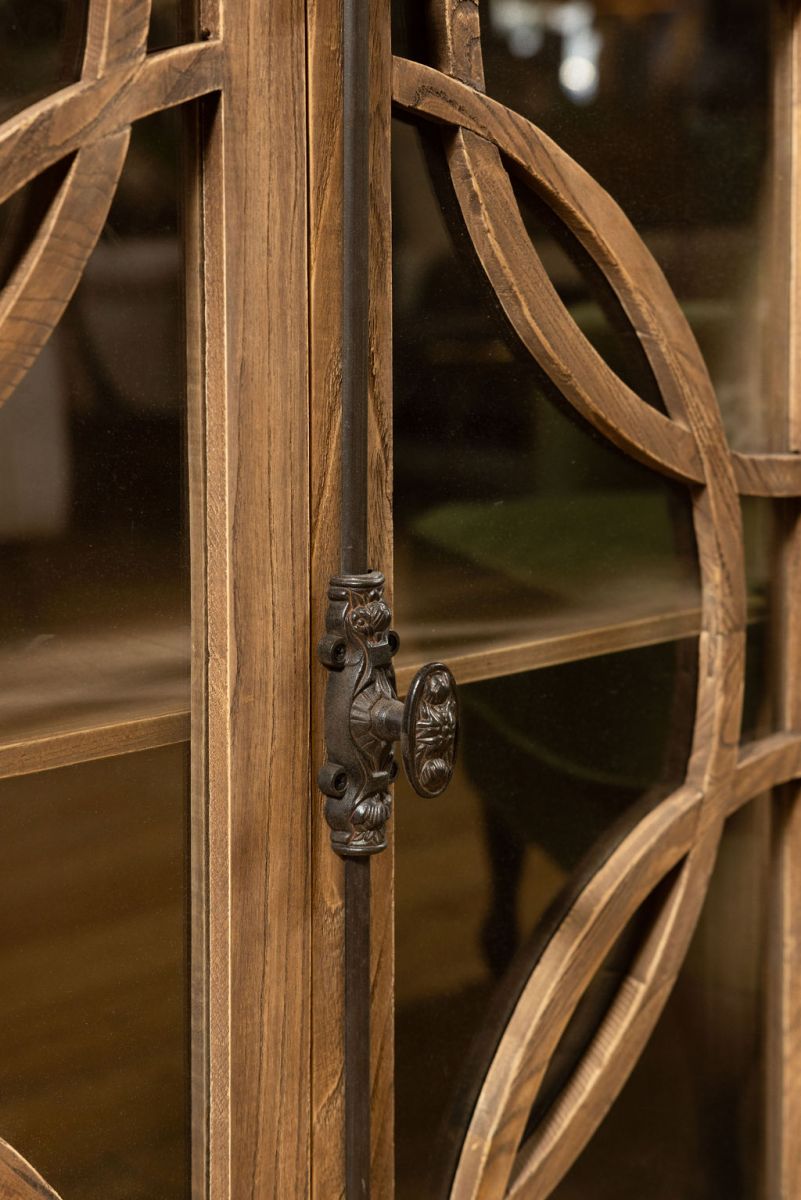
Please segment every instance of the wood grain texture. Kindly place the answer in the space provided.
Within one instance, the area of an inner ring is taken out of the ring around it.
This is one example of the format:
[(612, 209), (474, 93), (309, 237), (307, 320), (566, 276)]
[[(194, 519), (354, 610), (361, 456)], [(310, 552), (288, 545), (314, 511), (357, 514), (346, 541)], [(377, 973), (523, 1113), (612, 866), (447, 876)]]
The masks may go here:
[[(342, 183), (341, 6), (331, 0), (314, 0), (308, 11), (310, 255), (310, 298), (312, 613), (321, 621), (325, 610), (328, 579), (339, 568), (341, 299), (342, 239), (341, 221)], [(392, 545), (391, 528), (391, 349), (389, 141), (391, 63), (387, 14), (380, 2), (371, 0), (371, 74), (370, 375), (368, 457), (369, 496), (368, 535), (371, 563), (391, 578)], [(320, 1200), (344, 1197), (343, 955), (344, 923), (342, 864), (332, 852), (320, 795), (314, 787), (311, 799), (313, 810), (313, 886), (312, 1195)], [(393, 1190), (393, 862), (390, 830), (390, 848), (372, 862), (372, 979), (371, 1064), (372, 1082), (372, 1194), (390, 1198)], [(323, 715), (325, 671), (312, 669), (314, 764), (324, 760)]]
[[(773, 833), (769, 871), (769, 918), (766, 1023), (766, 1085), (765, 1200), (792, 1200), (801, 1195), (801, 787), (797, 782), (775, 792)], [(771, 340), (770, 410), (774, 417), (774, 447), (788, 455), (801, 451), (801, 337), (801, 243), (798, 238), (801, 213), (801, 10), (798, 0), (781, 0), (776, 4), (773, 55), (774, 87), (773, 141), (774, 151), (771, 273), (771, 318), (777, 334)], [(787, 501), (779, 508), (779, 556), (776, 595), (776, 694), (778, 723), (784, 731), (801, 731), (801, 513), (797, 502)]]
[(0, 1138), (0, 1200), (60, 1200), (57, 1194), (32, 1166), (7, 1143)]
[(82, 79), (16, 114), (0, 127), (0, 204), (6, 200), (34, 177), (81, 146), (121, 131), (134, 121), (166, 108), (173, 107), (221, 88), (223, 51), (220, 42), (213, 40), (183, 45), (153, 54), (135, 62), (115, 67), (97, 79)]
[(15, 115), (0, 127), (0, 202), (66, 155), (78, 151), (29, 246), (0, 296), (0, 404), (8, 397), (33, 364), (62, 315), (77, 286), (106, 221), (127, 153), (131, 120), (187, 100), (220, 86), (220, 47), (207, 43), (183, 46), (146, 59), (146, 45), (150, 14), (150, 0), (92, 0), (89, 6), (81, 80)]
[[(483, 1081), (467, 1131), (450, 1193), (453, 1200), (487, 1200), (504, 1194), (543, 1199), (551, 1193), (610, 1107), (644, 1047), (679, 971), (704, 899), (725, 817), (734, 801), (744, 673), (745, 587), (741, 523), (734, 471), (711, 382), (693, 335), (657, 264), (613, 200), (549, 139), (522, 118), (484, 96), (477, 6), (444, 0), (438, 7), (438, 71), (396, 59), (393, 94), (402, 108), (448, 124), (442, 142), (463, 221), (489, 281), (518, 336), (564, 397), (602, 432), (630, 455), (686, 481), (703, 480), (703, 488), (692, 490), (694, 523), (702, 575), (702, 610), (695, 731), (685, 785), (636, 823), (573, 899), (530, 976)], [(610, 284), (647, 357), (668, 416), (647, 407), (594, 358), (549, 281), (526, 232), (501, 153), (574, 236)], [(528, 1116), (552, 1053), (597, 967), (645, 898), (675, 868), (676, 874), (655, 922), (594, 1041), (546, 1117), (520, 1148)]]
[(32, 243), (0, 296), (0, 403), (6, 400), (33, 364), (56, 325), (80, 281), (85, 266), (105, 223), (127, 153), (130, 133), (127, 129), (79, 152)]
[(639, 335), (661, 387), (675, 387), (675, 356), (695, 341), (658, 267), (617, 205), (584, 171), (529, 122), (483, 94), (424, 65), (395, 58), (392, 95), (400, 108), (458, 126), (447, 138), (446, 152), (462, 212), (489, 280), (517, 335), (557, 388), (597, 429), (638, 460), (683, 480), (701, 479), (696, 449), (689, 431), (639, 399), (612, 371), (591, 346), (562, 304), (527, 234), (508, 175), (497, 151), (502, 150), (523, 172), (527, 182), (573, 231), (612, 285)]
[[(444, 656), (460, 685), (625, 650), (633, 649), (698, 635), (701, 629), (701, 606), (633, 619), (596, 623), (584, 614), (580, 623), (567, 617), (561, 622), (554, 622), (558, 627), (541, 636), (506, 642), (499, 639), (484, 649), (462, 651), (453, 648)], [(396, 669), (396, 676), (399, 693), (404, 695), (411, 680), (427, 658), (419, 654), (412, 656), (402, 650)]]
[(188, 711), (181, 711), (150, 716), (138, 717), (106, 724), (93, 723), (81, 728), (7, 742), (0, 745), (0, 778), (7, 778), (61, 767), (140, 750), (145, 750), (186, 741), (189, 737), (190, 719)]
[(788, 732), (775, 734), (743, 747), (740, 754), (729, 811), (733, 812), (741, 805), (773, 788), (798, 778), (801, 774), (801, 733)]
[[(62, 314), (79, 281), (90, 254), (103, 228), (127, 153), (130, 129), (124, 128), (114, 135), (101, 138), (81, 147), (29, 247), (0, 296), (0, 403), (6, 399), (30, 368)], [(106, 70), (123, 67), (144, 59), (150, 16), (150, 0), (90, 0), (81, 77), (89, 86), (96, 84)], [(30, 108), (7, 123), (23, 122)], [(24, 156), (24, 146), (16, 149)]]
[(305, 46), (305, 4), (299, 0), (230, 0), (226, 3), (224, 101), (207, 114), (200, 202), (204, 251), (202, 357), (208, 598), (206, 615), (208, 776), (209, 1030), (209, 1195), (243, 1200), (308, 1196), (310, 1188), (310, 790), (310, 666), (307, 213)]
[[(181, 46), (146, 58), (151, 0), (89, 0), (81, 79), (12, 117), (0, 129), (0, 192), (5, 199), (62, 157), (75, 155), (36, 233), (0, 296), (0, 403), (24, 377), (65, 310), (106, 221), (124, 163), (133, 120), (220, 88), (222, 80), (222, 51), (218, 42)], [(53, 735), (26, 738), (0, 747), (0, 773), (7, 777), (185, 740), (189, 732), (189, 714), (183, 711), (65, 730)], [(193, 996), (202, 999), (205, 992), (205, 830), (196, 815), (205, 808), (205, 739), (196, 722), (204, 716), (203, 692), (196, 687), (193, 703), (197, 752), (193, 757), (193, 813), (194, 967)], [(194, 1113), (201, 1113), (202, 1136), (194, 1135), (195, 1196), (203, 1195), (205, 1183), (205, 1095), (207, 1088), (205, 1006), (195, 1003), (194, 1056)], [(197, 550), (202, 500), (193, 503), (193, 564), (204, 562)], [(201, 586), (195, 584), (193, 608), (202, 615)], [(205, 661), (205, 645), (196, 643), (195, 661)], [(193, 458), (193, 477), (202, 466), (202, 455)]]
[[(319, 639), (326, 610), (328, 579), (339, 571), (341, 472), (339, 445), (341, 435), (342, 197), (342, 5), (325, 0), (313, 0), (308, 11), (309, 168), (309, 220), (311, 504), (311, 609), (318, 622), (312, 636)], [(312, 973), (311, 1154), (312, 1162), (311, 1195), (316, 1200), (345, 1200), (344, 1033), (344, 863), (332, 852), (321, 796), (313, 787), (310, 802), (312, 810), (312, 884), (313, 928)], [(326, 673), (312, 663), (312, 755), (316, 765), (325, 761), (324, 714)]]
[(780, 498), (801, 496), (801, 455), (796, 453), (748, 454), (733, 452), (732, 459), (737, 487), (741, 494), (748, 495)]

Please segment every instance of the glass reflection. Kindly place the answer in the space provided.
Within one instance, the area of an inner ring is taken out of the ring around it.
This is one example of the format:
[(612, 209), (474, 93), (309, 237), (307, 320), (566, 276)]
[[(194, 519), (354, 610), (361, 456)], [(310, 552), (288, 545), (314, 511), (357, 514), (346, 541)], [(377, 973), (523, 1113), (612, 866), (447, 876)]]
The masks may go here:
[(78, 78), (83, 47), (86, 13), (86, 0), (5, 0), (0, 9), (0, 121)]
[(741, 739), (745, 741), (769, 734), (776, 726), (775, 665), (772, 660), (775, 650), (773, 643), (775, 612), (772, 581), (778, 574), (778, 538), (779, 522), (776, 502), (765, 498), (741, 497), (743, 522), (749, 618), (747, 630), (745, 692)]
[(62, 1196), (85, 1200), (179, 1200), (188, 1195), (189, 1164), (188, 800), (188, 746), (174, 746), (0, 782), (0, 1023), (4, 1051), (0, 1060), (0, 1135), (26, 1156)]
[[(517, 644), (543, 644), (628, 624), (631, 645), (693, 631), (699, 624), (697, 569), (688, 494), (619, 453), (547, 390), (529, 356), (519, 358), (467, 258), (452, 243), (415, 129), (395, 125), (394, 270), (395, 609), (403, 636), (398, 665)], [(622, 374), (642, 375), (641, 355), (608, 324), (569, 260), (553, 244), (549, 260), (554, 272), (566, 269), (559, 286), (603, 354), (616, 357)]]
[[(176, 45), (183, 40), (182, 11), (180, 0), (153, 0), (148, 38), (148, 51), (155, 51)], [(185, 18), (190, 9), (186, 6)]]
[(89, 724), (188, 708), (189, 625), (183, 358), (182, 260), (178, 237), (178, 167), (181, 115), (165, 113), (136, 124), (118, 192), (105, 229), (68, 310), (38, 360), (0, 412), (0, 562), (4, 583), (0, 605), (0, 738), (5, 740)]
[[(768, 207), (770, 5), (757, 0), (659, 0), (488, 0), (480, 5), (486, 92), (536, 123), (608, 190), (622, 206), (664, 270), (695, 333), (713, 377), (730, 440), (736, 449), (770, 449), (770, 414), (763, 402), (768, 316), (766, 266)], [(401, 53), (432, 62), (430, 34), (418, 5), (400, 2), (395, 5), (395, 43)], [(547, 257), (553, 239), (539, 237), (536, 246)], [(580, 326), (591, 336), (574, 307), (575, 297), (566, 297)]]
[(396, 951), (397, 1193), (400, 1200), (437, 1195), (433, 1184), (447, 1155), (447, 1134), (434, 1136), (445, 1127), (462, 1083), (462, 1067), (475, 1038), (480, 1037), (514, 955), (590, 851), (596, 852), (604, 838), (616, 838), (615, 823), (636, 804), (649, 805), (683, 778), (694, 710), (696, 643), (687, 641), (611, 655), (462, 687), (461, 762), (449, 791), (420, 816), (419, 808), (399, 783), (396, 835)]
[(762, 246), (767, 247), (766, 167), (768, 159), (770, 6), (757, 0), (701, 0), (690, 5), (676, 0), (658, 4), (577, 0), (566, 3), (491, 0), (483, 12), (487, 91), (542, 126), (615, 197), (659, 261), (684, 309), (710, 368), (731, 443), (738, 449), (768, 449), (770, 442), (769, 414), (761, 400), (765, 367), (761, 342), (766, 303)]

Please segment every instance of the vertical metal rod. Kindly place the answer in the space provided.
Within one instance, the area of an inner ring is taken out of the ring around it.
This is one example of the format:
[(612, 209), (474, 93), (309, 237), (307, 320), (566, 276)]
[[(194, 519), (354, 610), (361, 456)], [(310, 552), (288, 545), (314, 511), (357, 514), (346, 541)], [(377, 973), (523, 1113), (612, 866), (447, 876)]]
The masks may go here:
[(345, 991), (345, 1046), (346, 1200), (369, 1200), (370, 1190), (371, 1137), (370, 1038), (370, 896), (371, 888), (370, 857), (346, 859), (345, 864), (345, 918), (346, 960)]
[[(343, 574), (359, 574), (367, 571), (369, 326), (369, 0), (343, 0), (343, 194), (341, 528), (341, 567)], [(370, 862), (367, 858), (345, 860), (345, 1167), (347, 1200), (369, 1200), (371, 1151), (370, 1008)]]

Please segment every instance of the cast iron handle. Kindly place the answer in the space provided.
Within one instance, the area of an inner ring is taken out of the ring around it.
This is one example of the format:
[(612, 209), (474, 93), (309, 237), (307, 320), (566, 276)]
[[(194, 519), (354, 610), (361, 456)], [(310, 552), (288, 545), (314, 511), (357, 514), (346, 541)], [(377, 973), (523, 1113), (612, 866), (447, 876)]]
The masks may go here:
[(397, 698), (392, 660), (399, 647), (399, 637), (391, 627), (391, 612), (384, 598), (384, 577), (378, 571), (362, 575), (336, 576), (330, 580), (326, 632), (319, 645), (319, 657), (330, 673), (326, 697), (326, 732), (327, 760), (317, 776), (320, 789), (327, 796), (326, 811), (334, 850), (344, 857), (371, 855), (386, 847), (386, 825), (392, 806), (390, 787), (398, 772), (392, 745), (399, 739), (406, 773), (413, 788), (423, 797), (437, 797), (447, 786), (453, 774), (458, 734), (458, 703), (455, 680), (447, 666), (437, 662), (424, 665), (413, 679), (404, 703)]

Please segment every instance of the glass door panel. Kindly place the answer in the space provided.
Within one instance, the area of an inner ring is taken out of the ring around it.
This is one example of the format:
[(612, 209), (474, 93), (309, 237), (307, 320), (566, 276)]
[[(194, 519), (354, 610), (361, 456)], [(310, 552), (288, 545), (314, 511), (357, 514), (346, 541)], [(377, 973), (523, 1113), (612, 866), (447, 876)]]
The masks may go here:
[[(175, 70), (167, 97), (152, 89), (144, 119), (102, 130), (106, 112), (138, 93), (141, 78), (159, 76), (145, 58), (151, 6), (37, 2), (3, 7), (0, 42), (12, 61), (3, 77), (2, 185), (10, 196), (0, 208), (0, 570), (0, 1020), (6, 1039), (0, 1075), (0, 1136), (3, 1154), (20, 1155), (63, 1197), (112, 1200), (176, 1199), (189, 1195), (191, 1170), (192, 965), (203, 913), (192, 912), (190, 878), (201, 866), (190, 847), (190, 587), (184, 246), (181, 224), (189, 163), (186, 113), (175, 110)], [(77, 93), (86, 108), (76, 143), (42, 143), (41, 128), (69, 128), (70, 103)], [(151, 41), (172, 44), (177, 8), (159, 4)], [(44, 99), (32, 117), (16, 118), (39, 88)]]
[[(656, 1200), (749, 1200), (760, 1192), (764, 1055), (762, 1024), (767, 920), (764, 869), (770, 815), (766, 802), (759, 801), (731, 819), (722, 841), (716, 869), (696, 933), (671, 996), (646, 1049), (619, 1098), (592, 1141), (554, 1193), (555, 1200), (582, 1200), (590, 1194), (598, 1200), (634, 1200), (645, 1195)], [(737, 937), (726, 936), (734, 928)]]
[[(666, 276), (681, 312), (703, 355), (716, 395), (728, 449), (752, 456), (783, 444), (770, 381), (776, 350), (764, 333), (771, 310), (771, 10), (754, 0), (737, 3), (514, 3), (492, 0), (475, 12), (438, 4), (439, 38), (416, 4), (394, 5), (394, 53), (476, 86), (481, 98), (443, 77), (396, 68), (399, 119), (393, 134), (393, 240), (395, 619), (403, 640), (397, 662), (401, 689), (424, 658), (443, 658), (462, 687), (461, 762), (449, 795), (431, 804), (424, 822), (400, 783), (396, 840), (396, 1160), (398, 1197), (447, 1197), (458, 1161), (468, 1195), (481, 1159), (488, 1177), (511, 1143), (518, 1076), (500, 1060), (524, 1052), (525, 1028), (511, 1025), (520, 1005), (545, 995), (561, 967), (547, 958), (560, 938), (593, 954), (593, 885), (619, 852), (651, 830), (693, 797), (706, 735), (696, 705), (703, 683), (712, 580), (698, 491), (634, 462), (568, 407), (569, 371), (544, 373), (525, 349), (509, 291), (541, 333), (552, 294), (519, 281), (539, 261), (562, 308), (550, 328), (566, 340), (587, 339), (600, 380), (606, 368), (643, 403), (675, 420), (650, 342), (663, 334), (632, 319), (610, 228), (607, 259), (591, 260), (576, 206), (596, 180), (614, 196)], [(530, 1115), (508, 1175), (513, 1196), (698, 1196), (750, 1197), (757, 1193), (764, 1126), (759, 1032), (769, 812), (760, 799), (744, 810), (732, 791), (717, 867), (699, 926), (682, 916), (682, 879), (702, 898), (706, 886), (690, 836), (678, 841), (600, 954), (553, 1040), (528, 1048), (538, 1084), (520, 1109)], [(776, 571), (774, 501), (732, 495), (726, 532), (745, 548), (746, 699), (739, 727), (744, 744), (775, 729), (769, 583)], [(680, 945), (675, 992), (617, 1104), (602, 1043), (614, 1041), (616, 1013), (638, 1013), (636, 994), (658, 988), (643, 964), (659, 960), (659, 929)], [(574, 1163), (560, 1139), (579, 1111), (565, 1108), (582, 1093), (592, 1117), (588, 1149)], [(587, 180), (533, 134), (524, 152), (541, 157), (528, 174), (522, 167), (524, 132), (513, 114), (523, 114), (590, 173)], [(728, 911), (744, 936), (738, 951), (726, 947)], [(516, 275), (508, 230), (527, 251)], [(556, 183), (549, 193), (542, 164), (552, 153)], [(610, 1078), (608, 1098), (589, 1081), (600, 1060), (598, 1079)]]
[(399, 781), (396, 820), (396, 980), (397, 1192), (399, 1199), (434, 1195), (444, 1147), (430, 1132), (448, 1127), (465, 1085), (463, 1065), (474, 1042), (485, 1035), (501, 999), (509, 991), (520, 961), (528, 961), (539, 921), (597, 856), (604, 856), (633, 817), (657, 803), (683, 778), (693, 720), (696, 644), (694, 639), (599, 657), (461, 687), (461, 763), (448, 792), (430, 805), (424, 821), (408, 784)]
[[(695, 632), (700, 622), (697, 569), (688, 494), (620, 453), (545, 389), (539, 371), (514, 346), (465, 255), (452, 240), (427, 168), (423, 144), (413, 128), (396, 122), (394, 142), (394, 262), (395, 614), (404, 638), (396, 662), (403, 680), (427, 657), (445, 657), (462, 681), (534, 666)], [(605, 353), (614, 347), (625, 365), (632, 358), (600, 317), (592, 326)]]
[(0, 1134), (36, 1167), (62, 1196), (85, 1200), (148, 1200), (186, 1197), (189, 1177), (189, 974), (188, 747), (179, 745), (0, 781), (0, 1017), (5, 1040), (0, 1071)]
[(0, 743), (91, 725), (187, 711), (189, 694), (189, 615), (182, 258), (178, 233), (181, 115), (169, 111), (135, 125), (126, 162), (104, 231), (61, 322), (32, 367), (0, 411), (0, 556), (4, 585), (0, 607)]

